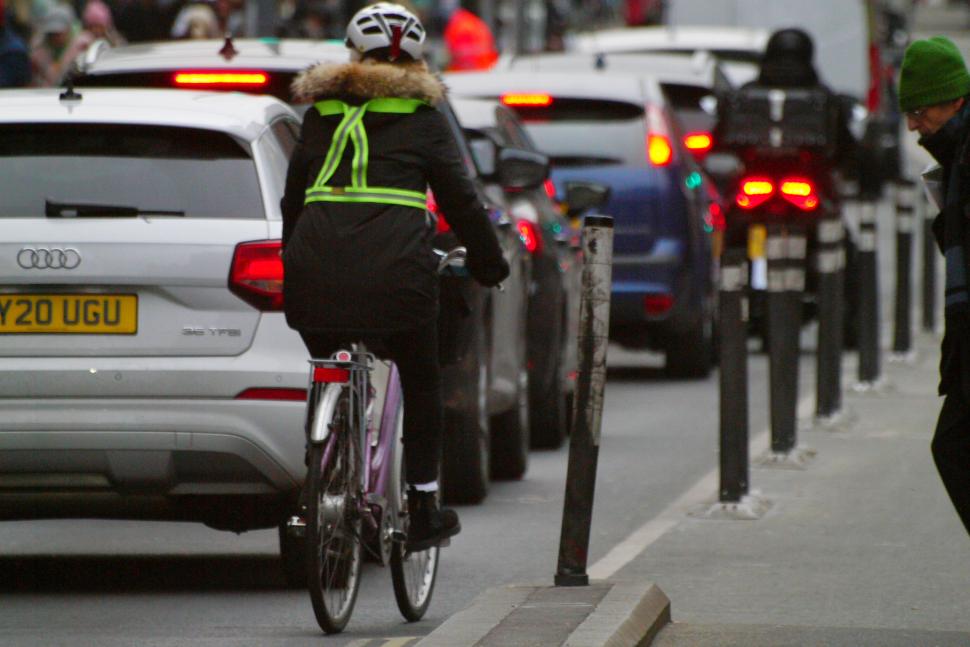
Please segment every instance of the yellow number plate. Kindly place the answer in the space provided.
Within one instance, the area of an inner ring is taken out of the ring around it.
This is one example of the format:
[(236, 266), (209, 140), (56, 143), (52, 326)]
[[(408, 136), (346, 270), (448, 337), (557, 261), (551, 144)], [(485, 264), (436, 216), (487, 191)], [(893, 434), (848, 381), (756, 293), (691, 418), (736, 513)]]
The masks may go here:
[(21, 333), (72, 334), (133, 334), (137, 332), (137, 295), (67, 294), (0, 294), (0, 334)]

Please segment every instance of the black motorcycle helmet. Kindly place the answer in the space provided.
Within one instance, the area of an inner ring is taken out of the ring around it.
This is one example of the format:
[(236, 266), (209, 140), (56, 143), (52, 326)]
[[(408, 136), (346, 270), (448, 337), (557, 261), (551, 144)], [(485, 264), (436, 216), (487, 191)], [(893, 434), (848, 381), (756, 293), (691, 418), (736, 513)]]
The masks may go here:
[(803, 30), (796, 28), (786, 28), (774, 32), (769, 39), (762, 60), (759, 82), (764, 85), (787, 86), (810, 86), (818, 83), (818, 77), (813, 65), (814, 45), (810, 36)]

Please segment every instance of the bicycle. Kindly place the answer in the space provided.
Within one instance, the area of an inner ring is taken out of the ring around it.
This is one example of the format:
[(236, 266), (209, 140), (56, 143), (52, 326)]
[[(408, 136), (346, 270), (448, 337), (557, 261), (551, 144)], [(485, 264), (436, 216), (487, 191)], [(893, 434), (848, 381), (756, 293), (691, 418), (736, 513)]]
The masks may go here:
[[(309, 455), (305, 520), (294, 518), (290, 526), (305, 524), (307, 583), (316, 619), (324, 633), (340, 633), (348, 623), (357, 597), (365, 549), (380, 565), (389, 565), (398, 608), (407, 621), (420, 621), (429, 606), (436, 579), (440, 546), (409, 554), (405, 547), (408, 525), (407, 491), (403, 468), (403, 400), (397, 370), (392, 362), (380, 360), (359, 341), (325, 359), (311, 359), (307, 420)], [(465, 247), (458, 247), (446, 253), (437, 250), (439, 274), (464, 265)]]

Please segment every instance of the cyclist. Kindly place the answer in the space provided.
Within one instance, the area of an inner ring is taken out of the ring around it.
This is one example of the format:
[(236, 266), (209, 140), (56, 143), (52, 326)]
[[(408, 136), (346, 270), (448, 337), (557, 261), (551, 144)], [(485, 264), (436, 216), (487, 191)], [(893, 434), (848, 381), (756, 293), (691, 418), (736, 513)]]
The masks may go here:
[(433, 107), (444, 99), (445, 88), (421, 60), (425, 31), (419, 20), (403, 6), (383, 2), (362, 8), (348, 23), (345, 43), (351, 51), (351, 63), (317, 64), (293, 81), (294, 94), (315, 103), (305, 113), (300, 142), (291, 157), (282, 204), (285, 314), (289, 325), (300, 333), (312, 357), (327, 357), (346, 343), (361, 340), (397, 363), (404, 395), (404, 439), (410, 522), (406, 548), (410, 551), (424, 550), (461, 531), (456, 512), (438, 507), (437, 497), (442, 428), (442, 403), (436, 320), (438, 309), (438, 278), (431, 243), (435, 227), (425, 208), (428, 186), (460, 241), (468, 248), (467, 268), (479, 284), (497, 286), (510, 273), (489, 219), (465, 170), (445, 116)]

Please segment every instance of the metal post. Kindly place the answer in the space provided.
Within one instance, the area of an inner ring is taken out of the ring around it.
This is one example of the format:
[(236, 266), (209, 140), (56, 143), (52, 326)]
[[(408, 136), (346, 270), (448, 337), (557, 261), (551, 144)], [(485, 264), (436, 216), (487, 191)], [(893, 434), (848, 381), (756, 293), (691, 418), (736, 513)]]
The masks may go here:
[(796, 442), (797, 402), (799, 362), (799, 340), (802, 316), (801, 301), (805, 281), (804, 264), (806, 247), (804, 232), (778, 225), (769, 225), (768, 230), (767, 248), (768, 272), (768, 309), (769, 343), (771, 450), (775, 455), (786, 455), (794, 450)]
[(749, 480), (748, 449), (747, 338), (744, 294), (747, 276), (746, 253), (744, 249), (731, 248), (725, 251), (722, 257), (719, 298), (719, 382), (720, 404), (720, 479), (719, 500), (723, 503), (738, 503), (748, 494)]
[(844, 278), (843, 274), (845, 262), (844, 239), (844, 226), (839, 218), (826, 218), (819, 222), (817, 230), (817, 262), (818, 278), (817, 295), (819, 320), (816, 359), (816, 418), (822, 421), (833, 420), (841, 411), (841, 375), (843, 344), (844, 306)]
[(923, 260), (922, 295), (922, 321), (924, 330), (931, 332), (936, 330), (936, 271), (938, 250), (933, 232), (932, 225), (935, 215), (922, 192), (919, 192), (917, 200), (922, 216), (923, 225), (922, 230), (922, 254)]
[(555, 581), (556, 586), (588, 586), (587, 564), (606, 375), (606, 360), (609, 328), (613, 240), (613, 219), (607, 216), (588, 216), (584, 219), (583, 236), (584, 264), (583, 268), (578, 356), (578, 371), (568, 465), (558, 563)]
[(880, 375), (880, 363), (878, 278), (876, 214), (876, 204), (871, 201), (865, 201), (860, 204), (858, 270), (860, 279), (858, 299), (858, 350), (859, 354), (858, 373), (859, 387), (870, 388), (876, 384)]
[(911, 297), (912, 251), (912, 244), (914, 224), (914, 205), (915, 183), (902, 178), (896, 184), (896, 283), (893, 352), (903, 356), (912, 350)]

